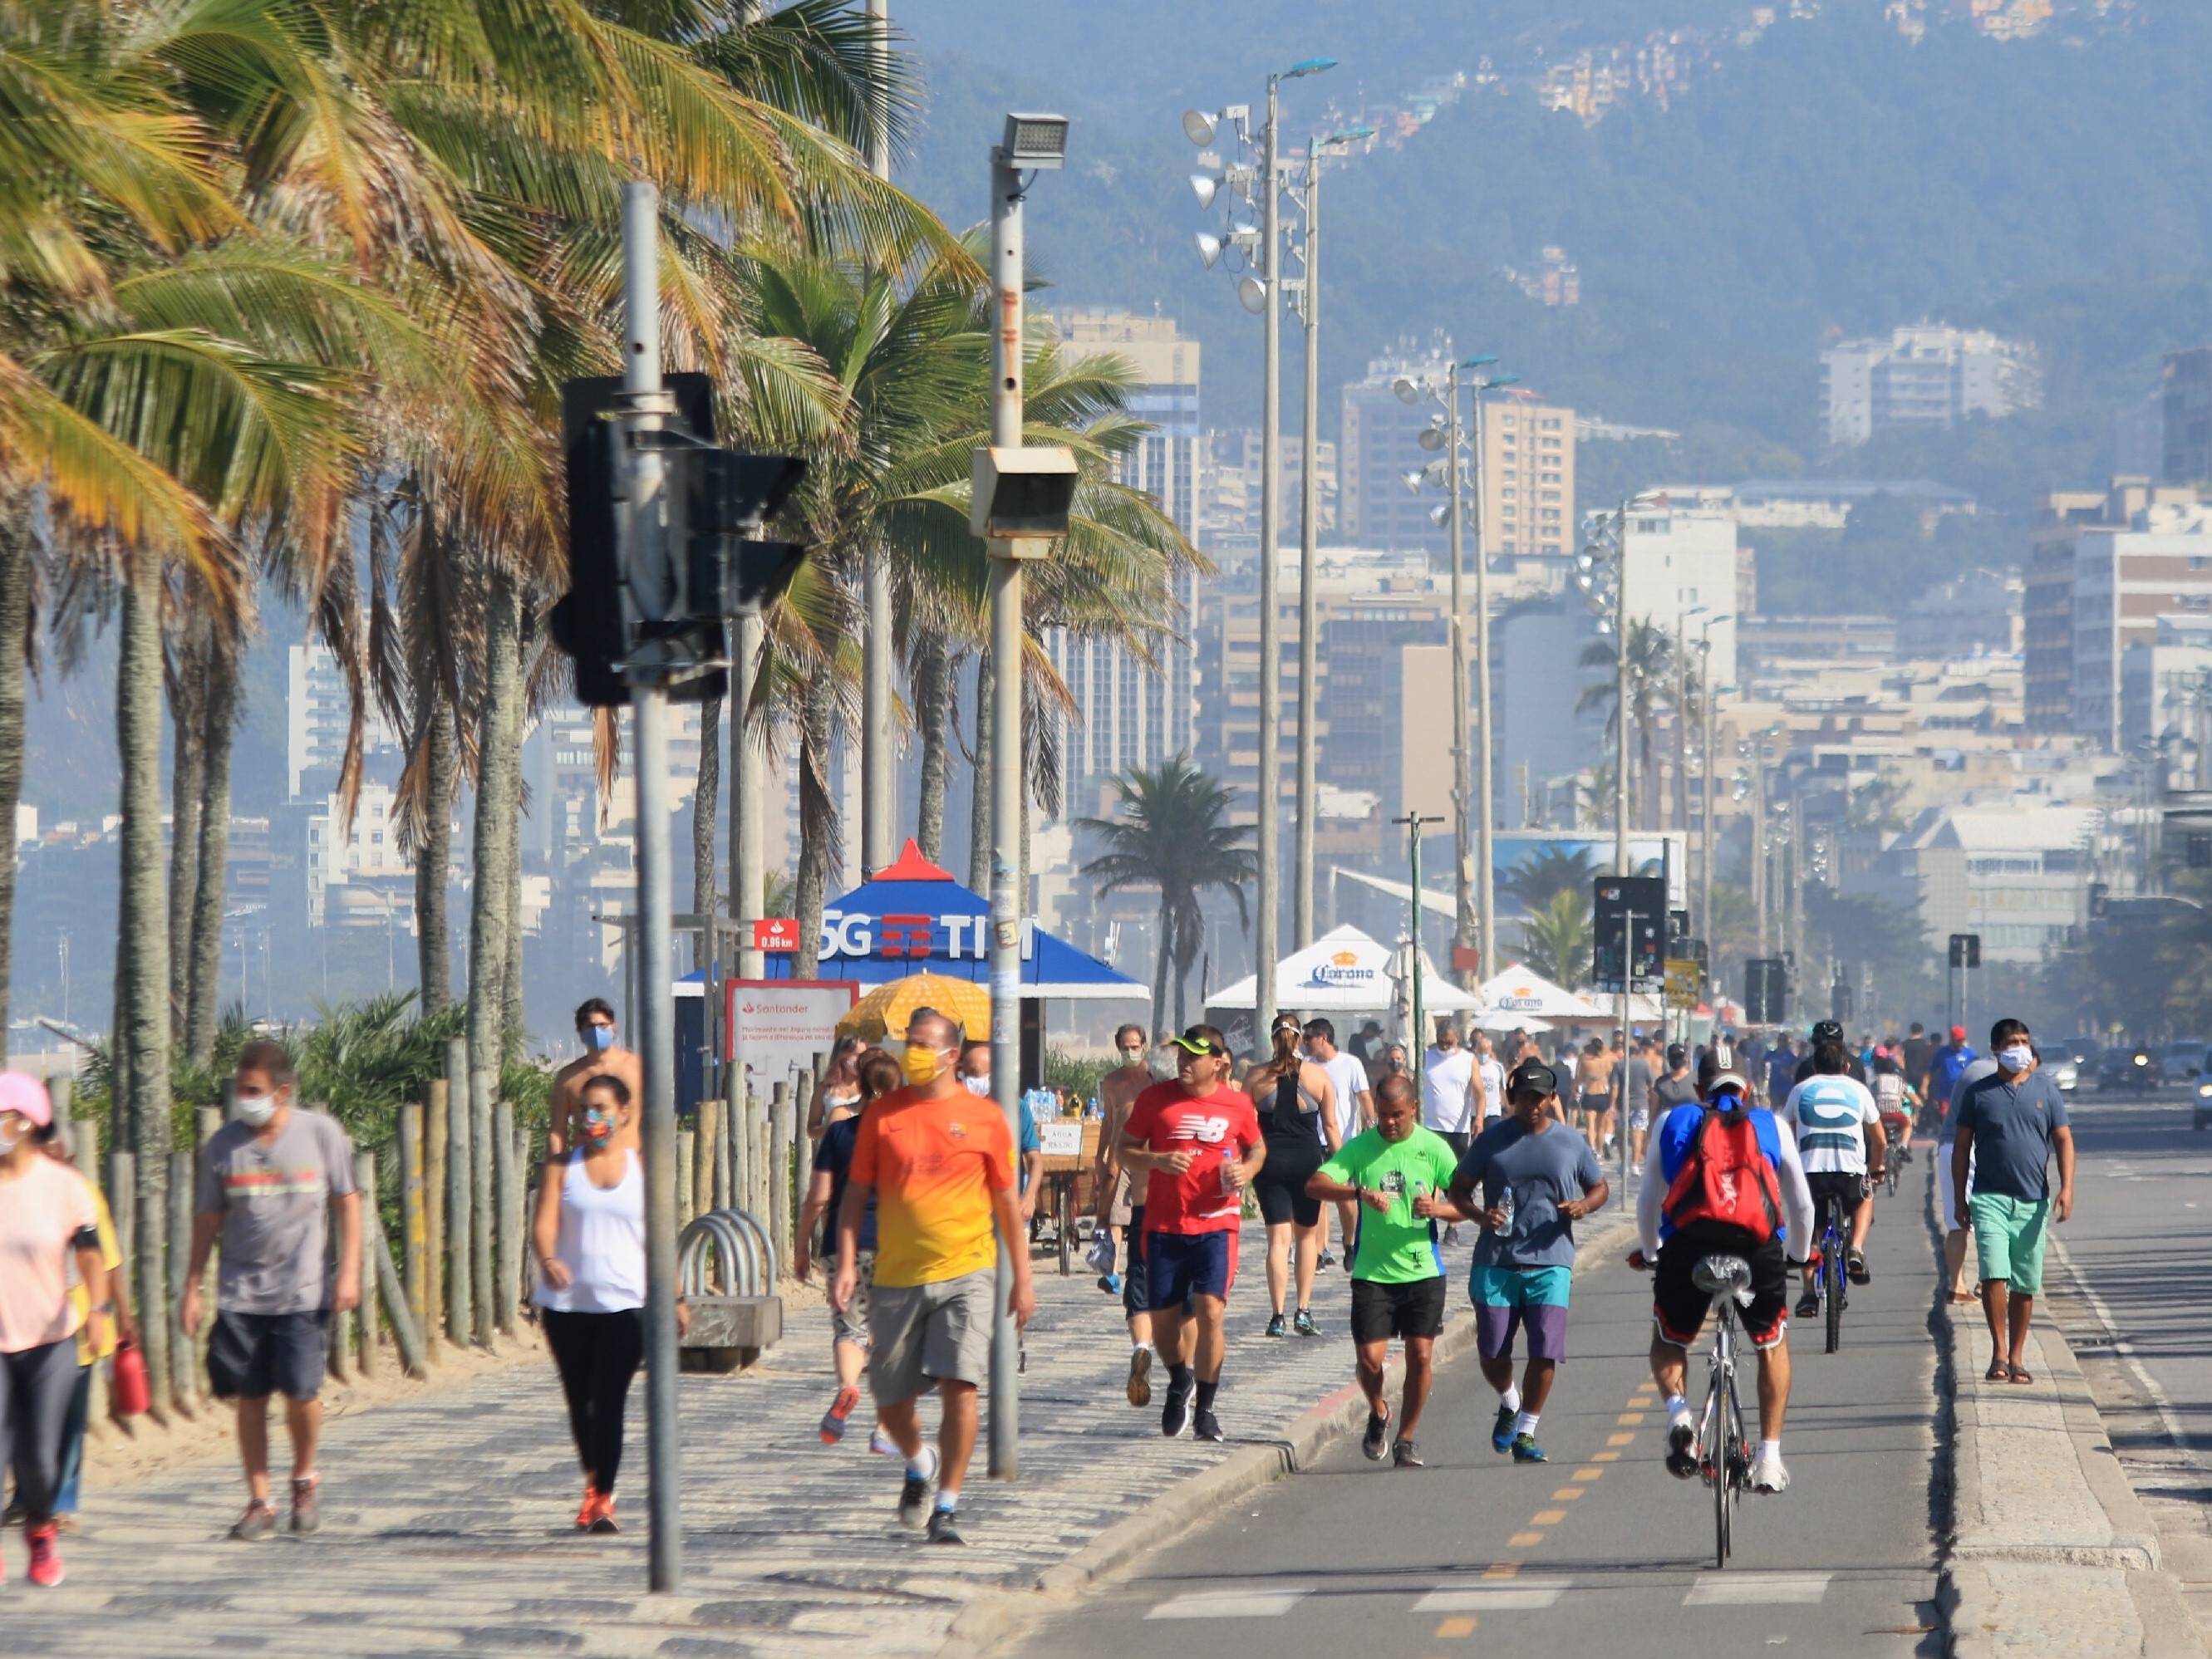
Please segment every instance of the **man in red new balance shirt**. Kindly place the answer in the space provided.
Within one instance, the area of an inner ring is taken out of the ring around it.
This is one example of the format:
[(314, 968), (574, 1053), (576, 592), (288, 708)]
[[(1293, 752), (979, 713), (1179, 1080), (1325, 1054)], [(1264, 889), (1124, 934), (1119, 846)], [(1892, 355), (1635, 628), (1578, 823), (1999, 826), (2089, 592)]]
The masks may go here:
[(1124, 1167), (1149, 1175), (1144, 1207), (1144, 1237), (1153, 1338), (1170, 1372), (1162, 1433), (1173, 1438), (1192, 1425), (1198, 1438), (1218, 1441), (1225, 1438), (1212, 1409), (1224, 1359), (1225, 1304), (1235, 1274), (1243, 1192), (1265, 1160), (1265, 1146), (1254, 1103), (1243, 1091), (1224, 1083), (1232, 1065), (1224, 1036), (1212, 1025), (1196, 1024), (1172, 1041), (1179, 1077), (1144, 1090), (1131, 1107), (1120, 1149)]

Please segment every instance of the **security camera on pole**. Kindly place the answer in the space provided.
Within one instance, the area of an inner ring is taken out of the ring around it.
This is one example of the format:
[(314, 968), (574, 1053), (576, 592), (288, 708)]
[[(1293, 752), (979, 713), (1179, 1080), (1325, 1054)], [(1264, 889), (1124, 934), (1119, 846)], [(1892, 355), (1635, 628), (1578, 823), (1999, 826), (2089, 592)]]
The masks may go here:
[(1279, 325), (1282, 173), (1279, 118), (1279, 82), (1321, 73), (1334, 66), (1333, 59), (1314, 58), (1268, 77), (1266, 121), (1256, 144), (1249, 131), (1249, 106), (1230, 106), (1215, 114), (1188, 110), (1181, 123), (1187, 137), (1204, 149), (1226, 125), (1239, 152), (1254, 151), (1255, 162), (1231, 162), (1220, 174), (1194, 173), (1190, 181), (1202, 207), (1211, 207), (1224, 183), (1249, 207), (1256, 190), (1263, 224), (1258, 228), (1237, 219), (1231, 207), (1224, 236), (1197, 235), (1198, 251), (1208, 268), (1232, 249), (1244, 270), (1237, 283), (1240, 304), (1263, 319), (1262, 473), (1260, 550), (1260, 652), (1258, 791), (1256, 807), (1257, 896), (1255, 1032), (1265, 1034), (1277, 1012), (1275, 980), (1279, 916), (1279, 630), (1278, 563), (1280, 504)]
[[(1078, 467), (1068, 448), (1024, 447), (1024, 171), (1059, 170), (1064, 163), (1068, 121), (1057, 114), (1008, 114), (1002, 143), (991, 150), (994, 397), (991, 446), (974, 452), (970, 528), (988, 546), (995, 699), (991, 765), (993, 798), (989, 957), (994, 1093), (1018, 1146), (1021, 1093), (1019, 1029), (1021, 896), (1014, 891), (1020, 841), (1023, 764), (1023, 561), (1044, 558), (1067, 532)], [(1012, 1251), (1028, 1248), (1024, 1237), (1000, 1238), (990, 1368), (988, 1474), (1009, 1480), (1018, 1476), (1018, 1332), (1007, 1307), (1012, 1287)]]

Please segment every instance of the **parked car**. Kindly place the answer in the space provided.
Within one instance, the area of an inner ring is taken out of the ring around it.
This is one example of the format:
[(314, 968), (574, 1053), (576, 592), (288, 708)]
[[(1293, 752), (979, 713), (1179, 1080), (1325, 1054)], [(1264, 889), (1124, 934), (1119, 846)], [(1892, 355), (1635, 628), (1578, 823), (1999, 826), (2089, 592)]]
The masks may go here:
[(2166, 1045), (2162, 1057), (2162, 1081), (2172, 1084), (2194, 1084), (2200, 1076), (2208, 1046), (2206, 1040), (2202, 1038), (2176, 1039)]
[(2139, 1094), (2152, 1092), (2158, 1085), (2160, 1070), (2155, 1053), (2148, 1044), (2118, 1044), (2105, 1048), (2100, 1060), (2098, 1086), (2101, 1093), (2128, 1090)]
[(2047, 1059), (2045, 1067), (2063, 1093), (2071, 1094), (2078, 1089), (2081, 1067), (2072, 1056), (2062, 1050)]

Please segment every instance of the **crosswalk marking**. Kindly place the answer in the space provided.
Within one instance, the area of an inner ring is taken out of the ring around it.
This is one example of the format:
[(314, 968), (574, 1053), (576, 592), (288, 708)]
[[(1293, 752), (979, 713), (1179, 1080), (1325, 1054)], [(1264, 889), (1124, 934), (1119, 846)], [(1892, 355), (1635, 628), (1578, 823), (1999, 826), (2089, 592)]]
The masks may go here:
[(1206, 1620), (1283, 1616), (1291, 1611), (1297, 1602), (1311, 1592), (1306, 1587), (1289, 1589), (1239, 1589), (1194, 1592), (1155, 1605), (1146, 1615), (1150, 1620)]
[(1494, 1582), (1439, 1586), (1425, 1595), (1410, 1610), (1415, 1613), (1486, 1613), (1506, 1610), (1535, 1610), (1551, 1607), (1570, 1586), (1571, 1581), (1564, 1578), (1516, 1578)]
[(1832, 1573), (1738, 1572), (1715, 1571), (1699, 1574), (1693, 1587), (1684, 1598), (1683, 1606), (1808, 1604), (1821, 1602)]

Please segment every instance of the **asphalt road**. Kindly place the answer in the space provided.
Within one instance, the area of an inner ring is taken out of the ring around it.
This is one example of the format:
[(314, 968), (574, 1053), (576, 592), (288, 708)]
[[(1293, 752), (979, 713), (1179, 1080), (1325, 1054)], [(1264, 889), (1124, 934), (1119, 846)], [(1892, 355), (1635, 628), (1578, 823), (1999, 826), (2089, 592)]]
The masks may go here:
[[(1540, 1429), (1549, 1465), (1517, 1467), (1490, 1449), (1495, 1401), (1470, 1355), (1443, 1375), (1419, 1435), (1426, 1469), (1401, 1471), (1364, 1460), (1355, 1439), (1162, 1551), (1030, 1637), (1027, 1651), (1054, 1659), (1103, 1659), (1175, 1645), (1218, 1659), (1277, 1659), (1306, 1654), (1430, 1659), (1500, 1639), (1540, 1651), (1705, 1656), (1772, 1646), (1827, 1656), (1937, 1653), (1929, 1492), (1933, 1445), (1933, 1348), (1927, 1326), (1936, 1277), (1923, 1206), (1923, 1157), (1875, 1230), (1869, 1249), (1875, 1280), (1853, 1296), (1841, 1353), (1826, 1356), (1814, 1331), (1796, 1333), (1796, 1381), (1784, 1448), (1794, 1485), (1781, 1497), (1746, 1498), (1735, 1524), (1736, 1555), (1725, 1573), (1711, 1571), (1712, 1503), (1705, 1486), (1669, 1478), (1660, 1462), (1665, 1413), (1649, 1381), (1649, 1282), (1618, 1259), (1587, 1262), (1576, 1284), (1570, 1352)], [(1235, 1431), (1233, 1349), (1221, 1399), (1224, 1422)], [(1692, 1395), (1703, 1389), (1702, 1353), (1692, 1353)], [(1455, 1253), (1455, 1285), (1465, 1283), (1465, 1252)]]
[[(2205, 1313), (2212, 1305), (2212, 1130), (2192, 1132), (2188, 1097), (2179, 1087), (2146, 1101), (2078, 1095), (2068, 1106), (2077, 1150), (2076, 1205), (2073, 1218), (2052, 1232), (2058, 1247), (2046, 1272), (2046, 1286), (2057, 1291), (2059, 1316), (2086, 1365), (2110, 1355), (2145, 1389), (2154, 1411), (2142, 1430), (2182, 1441), (2199, 1468), (2212, 1467), (2212, 1329)], [(2130, 1450), (2129, 1432), (2114, 1424), (2115, 1443)]]

